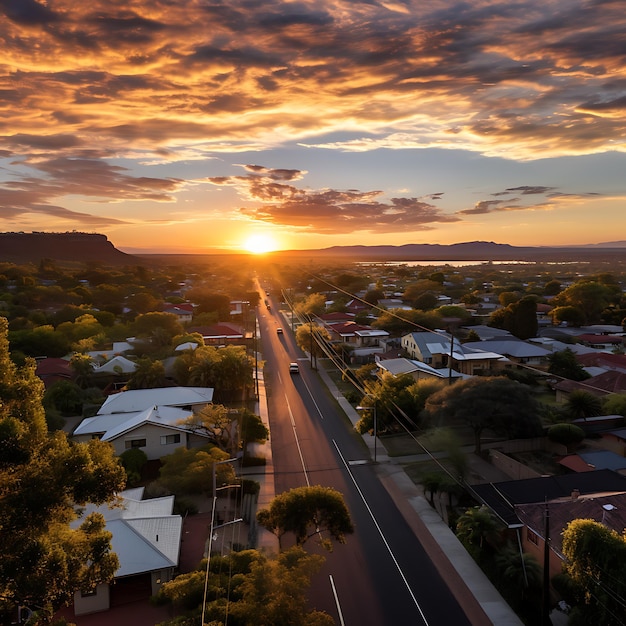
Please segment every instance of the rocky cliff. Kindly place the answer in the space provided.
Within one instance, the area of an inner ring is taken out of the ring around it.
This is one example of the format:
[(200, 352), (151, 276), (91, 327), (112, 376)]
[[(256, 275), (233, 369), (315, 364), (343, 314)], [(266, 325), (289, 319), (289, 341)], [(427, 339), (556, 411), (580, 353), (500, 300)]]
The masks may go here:
[(112, 265), (137, 263), (137, 259), (116, 249), (106, 236), (101, 234), (75, 232), (59, 233), (31, 232), (13, 232), (9, 233), (0, 233), (0, 261), (6, 261), (15, 263), (38, 262), (42, 259), (52, 259), (58, 261), (87, 262), (99, 262)]

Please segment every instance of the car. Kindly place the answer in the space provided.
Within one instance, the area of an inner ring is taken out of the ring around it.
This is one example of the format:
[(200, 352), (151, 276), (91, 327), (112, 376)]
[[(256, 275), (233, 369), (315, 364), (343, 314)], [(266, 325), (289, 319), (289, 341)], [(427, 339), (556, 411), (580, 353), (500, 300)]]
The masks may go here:
[(282, 327), (278, 327), (276, 330), (276, 333), (280, 335), (283, 334), (283, 329)]
[(294, 362), (291, 362), (289, 365), (289, 370), (290, 374), (299, 374), (299, 367), (298, 363)]

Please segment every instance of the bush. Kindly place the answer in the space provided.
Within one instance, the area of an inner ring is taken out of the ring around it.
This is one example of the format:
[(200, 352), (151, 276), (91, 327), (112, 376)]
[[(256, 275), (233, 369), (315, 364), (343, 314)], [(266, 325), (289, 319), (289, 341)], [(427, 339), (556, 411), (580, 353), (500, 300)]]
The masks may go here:
[(559, 423), (549, 427), (547, 434), (550, 441), (564, 445), (579, 444), (585, 437), (585, 432), (577, 425), (565, 423)]
[(173, 513), (183, 516), (190, 515), (195, 515), (198, 513), (198, 509), (195, 503), (188, 499), (182, 497), (176, 496), (174, 502)]

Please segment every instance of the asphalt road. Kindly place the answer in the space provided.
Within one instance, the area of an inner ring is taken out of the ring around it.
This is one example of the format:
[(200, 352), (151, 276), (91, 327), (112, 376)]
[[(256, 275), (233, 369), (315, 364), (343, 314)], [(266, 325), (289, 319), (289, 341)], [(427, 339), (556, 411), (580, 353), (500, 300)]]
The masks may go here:
[[(470, 624), (453, 595), (426, 554), (419, 539), (407, 524), (378, 478), (367, 449), (326, 387), (296, 345), (292, 333), (278, 314), (279, 303), (274, 297), (267, 298), (272, 308), (269, 312), (262, 302), (267, 297), (264, 293), (258, 308), (268, 401), (276, 493), (307, 484), (333, 487), (343, 494), (355, 524), (355, 533), (349, 536), (345, 545), (336, 545), (332, 553), (328, 553), (309, 540), (306, 549), (324, 554), (326, 562), (320, 574), (314, 577), (309, 595), (311, 607), (329, 613), (340, 626), (396, 626), (400, 625), (459, 626)], [(293, 361), (300, 363), (300, 374), (290, 374), (288, 364)], [(275, 333), (278, 326), (283, 327), (283, 334)]]

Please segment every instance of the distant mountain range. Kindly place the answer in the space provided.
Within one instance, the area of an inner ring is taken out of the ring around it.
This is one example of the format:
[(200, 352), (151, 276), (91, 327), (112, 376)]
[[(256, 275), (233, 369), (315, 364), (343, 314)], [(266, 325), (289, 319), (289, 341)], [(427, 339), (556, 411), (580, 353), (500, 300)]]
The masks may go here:
[[(491, 242), (476, 241), (448, 245), (434, 244), (410, 244), (399, 246), (384, 245), (370, 246), (336, 246), (324, 249), (284, 251), (273, 253), (276, 257), (336, 258), (357, 261), (462, 261), (466, 260), (489, 261), (586, 261), (615, 260), (620, 263), (626, 260), (626, 240), (582, 246), (560, 247), (519, 247)], [(103, 234), (72, 232), (65, 233), (25, 232), (0, 233), (0, 261), (19, 263), (31, 262), (36, 263), (45, 258), (61, 261), (76, 262), (92, 261), (110, 265), (136, 264), (172, 255), (147, 254), (135, 255), (127, 254), (119, 250)], [(181, 257), (199, 257), (219, 254), (225, 257), (228, 253), (220, 252), (206, 255), (174, 255)]]
[(400, 246), (381, 245), (377, 246), (337, 246), (318, 250), (290, 251), (289, 255), (323, 256), (344, 258), (348, 257), (354, 260), (425, 261), (456, 261), (473, 260), (496, 261), (549, 261), (619, 259), (626, 259), (626, 241), (581, 246), (561, 247), (519, 247), (491, 242), (477, 241), (449, 245), (433, 244), (408, 244)]

